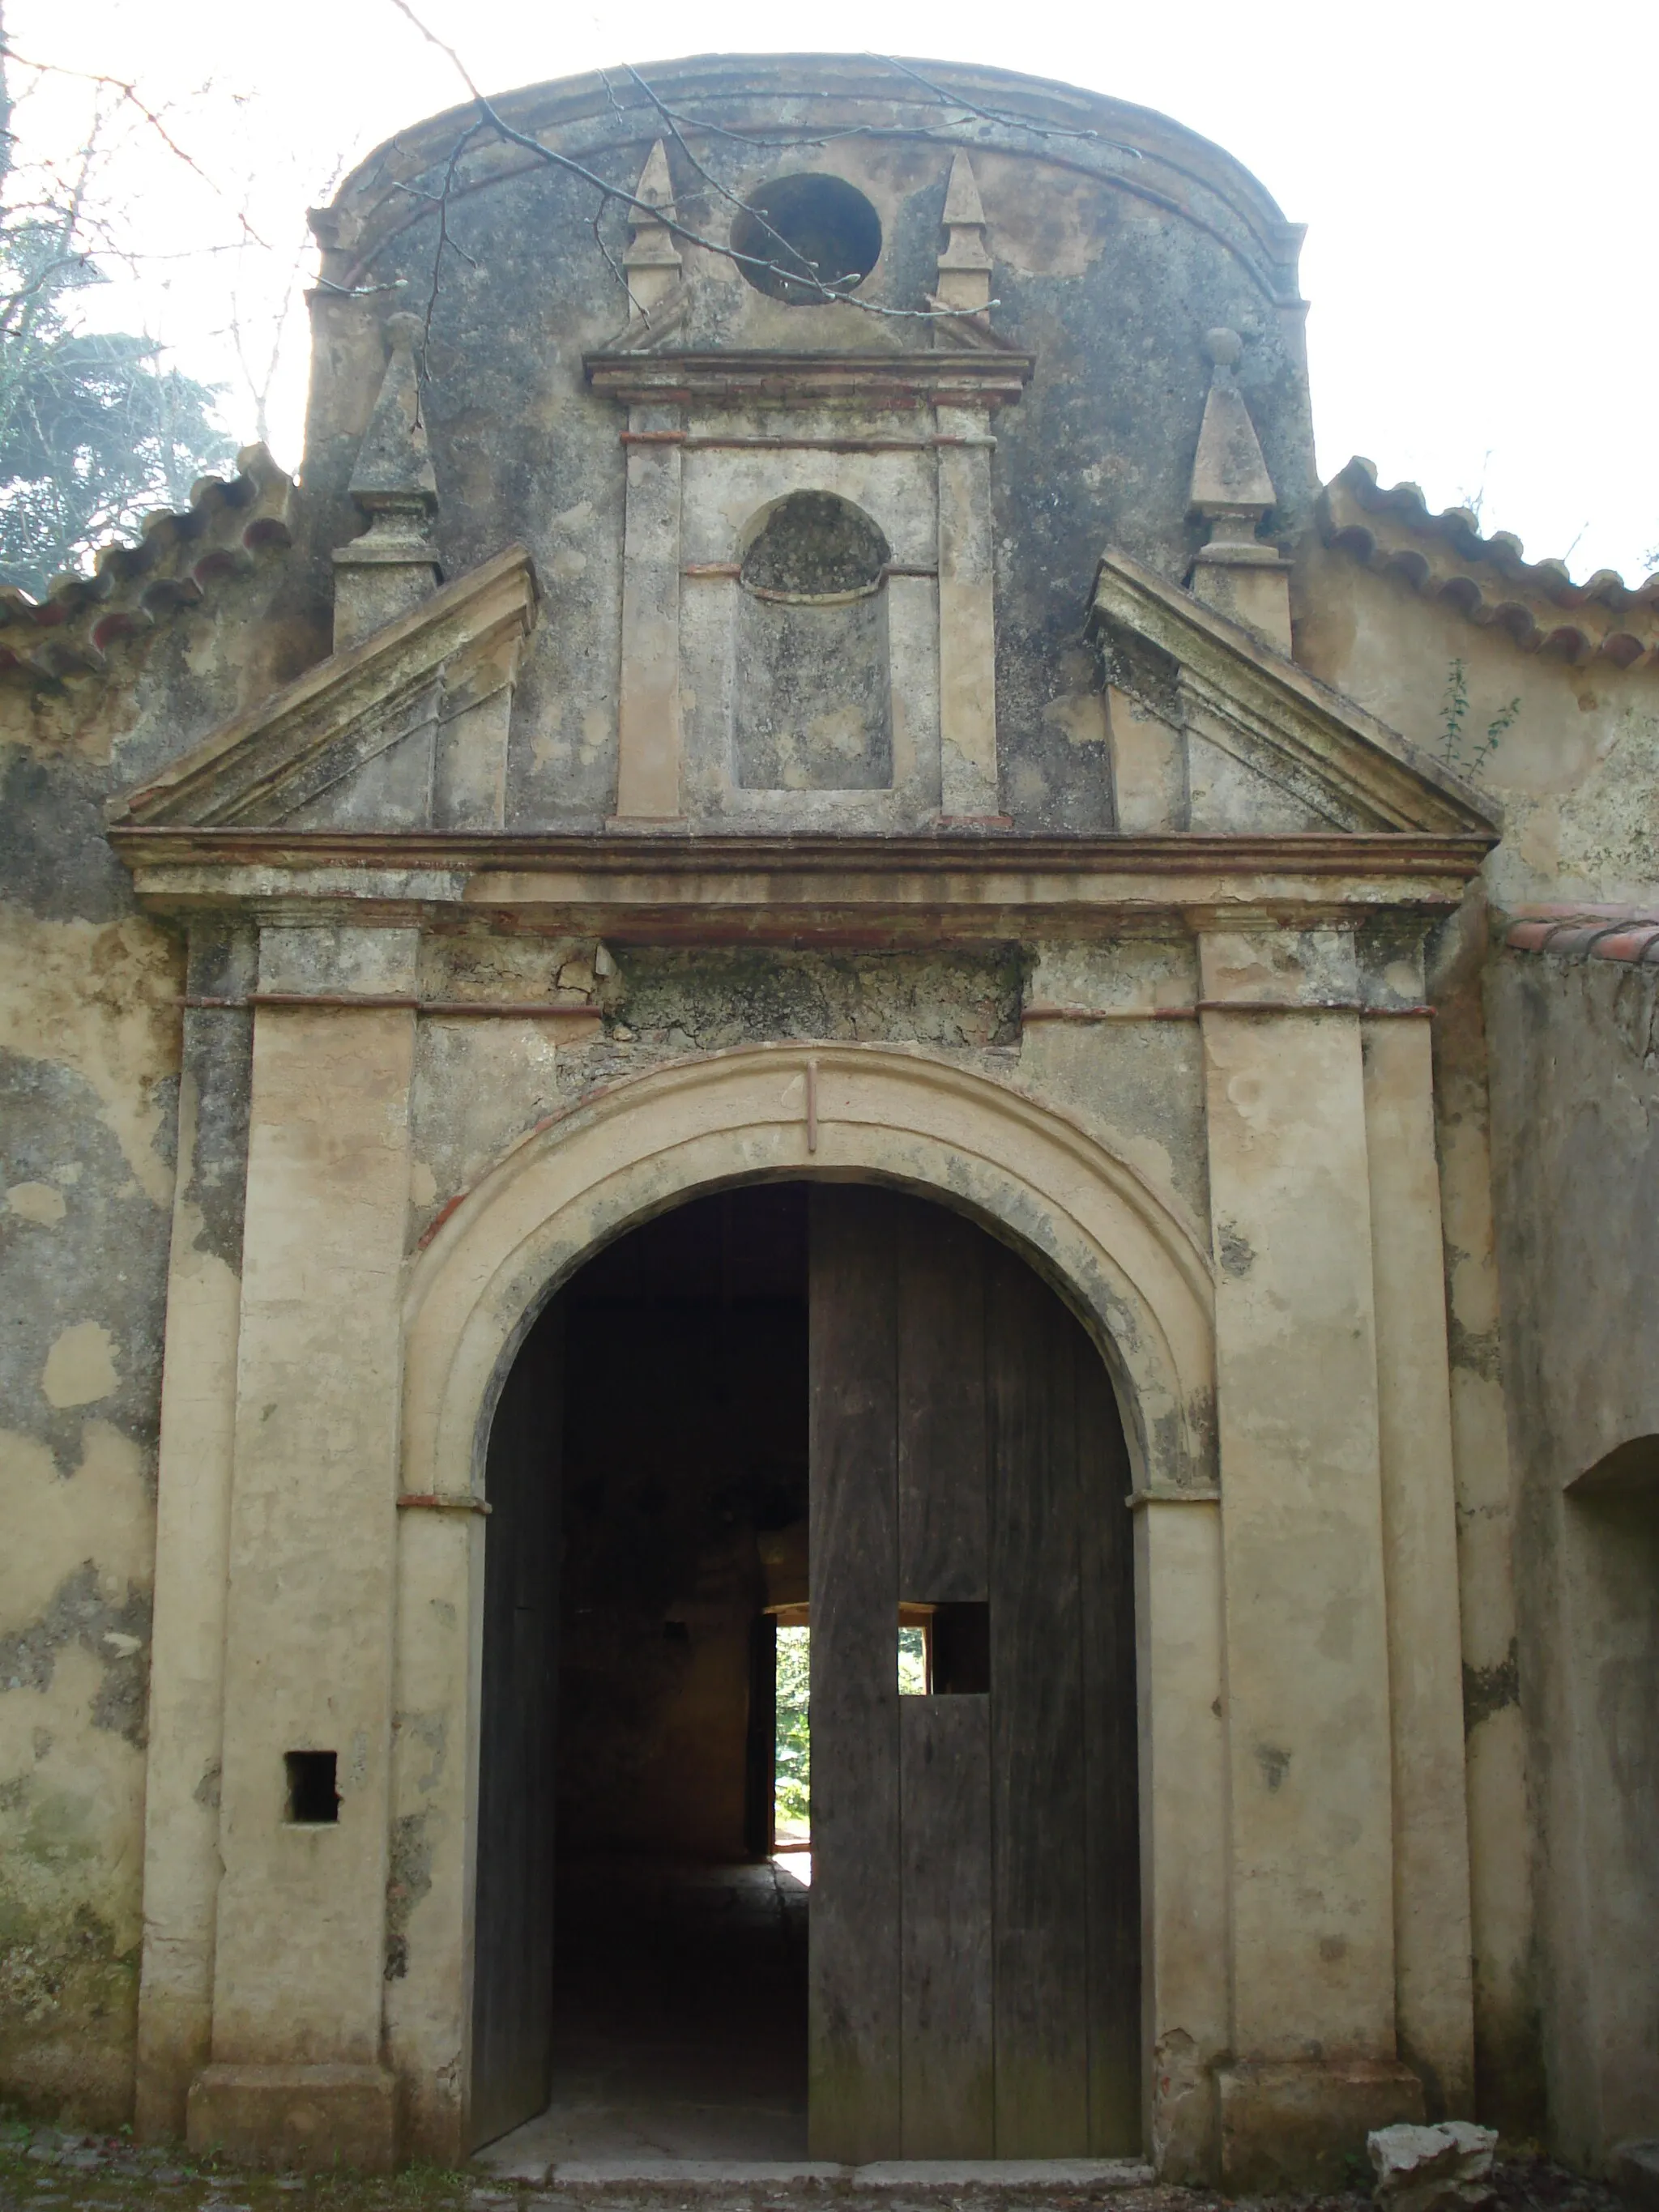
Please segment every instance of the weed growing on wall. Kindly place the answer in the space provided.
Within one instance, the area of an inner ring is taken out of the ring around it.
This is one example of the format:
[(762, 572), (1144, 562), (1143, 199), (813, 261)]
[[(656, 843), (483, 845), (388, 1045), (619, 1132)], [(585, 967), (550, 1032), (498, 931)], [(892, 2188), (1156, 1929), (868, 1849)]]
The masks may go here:
[(1468, 696), (1466, 665), (1461, 659), (1454, 659), (1449, 665), (1444, 703), (1442, 711), (1442, 736), (1437, 755), (1443, 763), (1468, 779), (1478, 780), (1490, 757), (1519, 714), (1521, 702), (1518, 696), (1499, 708), (1488, 723), (1484, 735), (1475, 741), (1468, 727)]

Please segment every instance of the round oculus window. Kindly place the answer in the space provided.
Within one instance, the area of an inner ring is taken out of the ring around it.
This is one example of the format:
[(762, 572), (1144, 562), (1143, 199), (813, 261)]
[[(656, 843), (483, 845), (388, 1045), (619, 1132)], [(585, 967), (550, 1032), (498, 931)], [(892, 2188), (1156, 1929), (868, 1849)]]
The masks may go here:
[(732, 223), (731, 243), (740, 272), (757, 290), (791, 304), (821, 304), (854, 291), (874, 269), (882, 247), (881, 224), (875, 209), (861, 191), (843, 179), (829, 174), (805, 173), (773, 179), (756, 191)]

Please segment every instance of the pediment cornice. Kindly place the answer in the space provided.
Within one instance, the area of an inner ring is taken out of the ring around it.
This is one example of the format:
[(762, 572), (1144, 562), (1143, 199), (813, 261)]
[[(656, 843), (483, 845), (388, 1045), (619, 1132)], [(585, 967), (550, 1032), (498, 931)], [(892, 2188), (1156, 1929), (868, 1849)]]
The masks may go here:
[(1121, 681), (1173, 723), (1216, 745), (1336, 830), (1497, 836), (1503, 819), (1498, 805), (1356, 703), (1330, 689), (1261, 639), (1115, 549), (1103, 556), (1097, 574), (1090, 620), (1097, 636), (1122, 650)]
[(533, 625), (540, 597), (530, 552), (515, 545), (434, 592), (411, 611), (312, 668), (258, 706), (230, 720), (147, 782), (112, 800), (106, 817), (113, 830), (169, 827), (232, 830), (279, 823), (402, 740), (441, 684), (454, 689), (498, 648), (521, 637)]

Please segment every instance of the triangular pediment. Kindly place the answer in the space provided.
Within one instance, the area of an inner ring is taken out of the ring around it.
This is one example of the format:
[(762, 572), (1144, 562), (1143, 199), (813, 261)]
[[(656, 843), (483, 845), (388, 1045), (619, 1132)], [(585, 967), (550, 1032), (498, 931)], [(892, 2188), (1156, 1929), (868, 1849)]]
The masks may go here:
[(1259, 637), (1115, 549), (1099, 562), (1091, 607), (1091, 627), (1106, 655), (1112, 682), (1184, 738), (1194, 795), (1206, 793), (1208, 817), (1191, 826), (1212, 830), (1339, 829), (1359, 833), (1494, 834), (1501, 828), (1501, 810), (1491, 800), (1353, 702), (1329, 689)]
[(530, 553), (516, 545), (437, 590), (410, 611), (345, 650), (334, 653), (257, 707), (228, 722), (149, 781), (112, 804), (111, 826), (216, 828), (414, 827), (431, 819), (436, 733), (511, 689), (520, 642), (534, 623), (539, 595)]

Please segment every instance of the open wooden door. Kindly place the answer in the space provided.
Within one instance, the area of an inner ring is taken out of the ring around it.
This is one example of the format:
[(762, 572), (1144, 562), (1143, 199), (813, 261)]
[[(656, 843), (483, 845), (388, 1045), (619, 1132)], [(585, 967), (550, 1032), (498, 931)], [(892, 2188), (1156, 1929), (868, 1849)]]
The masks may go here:
[(556, 1300), (531, 1331), (505, 1383), (491, 1430), (487, 1459), (484, 1621), (474, 1957), (471, 2136), (475, 2148), (545, 2110), (551, 2092), (554, 1766), (564, 1320), (562, 1300)]
[[(932, 1204), (860, 1186), (815, 1188), (811, 1215), (812, 1899), (811, 1911), (810, 2143), (813, 2157), (1027, 2157), (1133, 2153), (1140, 2148), (1139, 1864), (1129, 1475), (1121, 1427), (1101, 1358), (1076, 1321), (1026, 1263), (968, 1222)], [(927, 1695), (899, 1695), (899, 1607), (932, 1610), (933, 1687)]]

